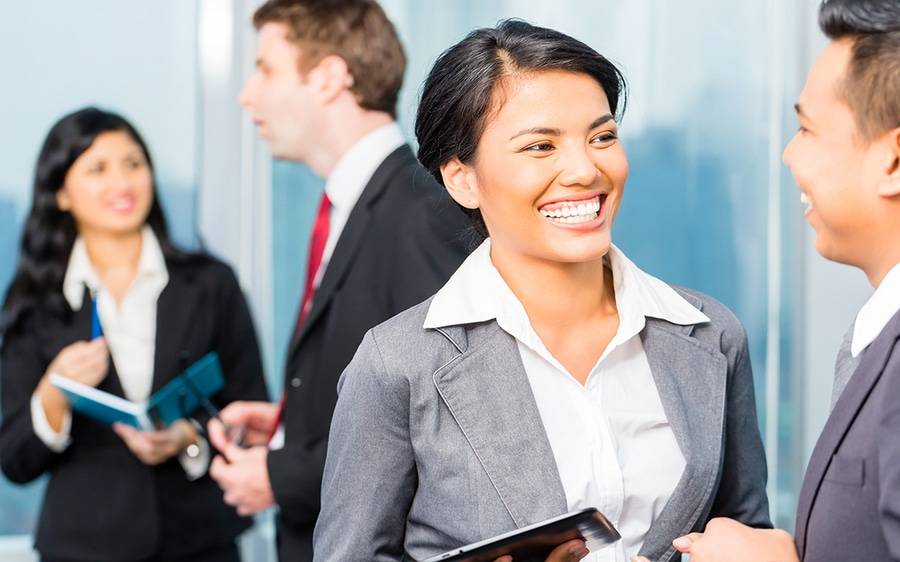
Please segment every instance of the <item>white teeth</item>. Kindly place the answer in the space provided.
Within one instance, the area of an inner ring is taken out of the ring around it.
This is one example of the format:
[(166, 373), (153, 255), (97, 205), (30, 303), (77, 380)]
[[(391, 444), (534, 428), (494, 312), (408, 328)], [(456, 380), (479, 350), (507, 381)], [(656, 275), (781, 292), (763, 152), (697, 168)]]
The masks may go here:
[(545, 216), (555, 222), (566, 224), (575, 224), (594, 220), (598, 217), (598, 213), (594, 212), (588, 212), (590, 213), (560, 217), (553, 217), (546, 215)]
[(544, 216), (566, 224), (589, 221), (596, 218), (601, 208), (600, 200), (599, 196), (588, 201), (584, 201), (579, 203), (564, 203), (560, 206), (554, 209), (541, 209), (540, 212)]
[(805, 205), (804, 212), (809, 212), (813, 207), (811, 200), (806, 193), (801, 192), (800, 198), (801, 204)]

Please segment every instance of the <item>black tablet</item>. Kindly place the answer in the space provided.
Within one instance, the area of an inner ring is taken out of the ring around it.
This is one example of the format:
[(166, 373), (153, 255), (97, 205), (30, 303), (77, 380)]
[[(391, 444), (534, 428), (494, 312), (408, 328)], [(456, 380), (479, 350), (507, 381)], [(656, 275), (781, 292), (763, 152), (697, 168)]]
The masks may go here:
[(428, 559), (423, 562), (492, 562), (497, 558), (504, 555), (512, 555), (514, 562), (544, 562), (547, 557), (557, 546), (571, 540), (579, 538), (584, 539), (590, 552), (596, 551), (614, 543), (621, 538), (619, 533), (603, 514), (593, 507), (565, 514), (485, 540), (462, 547)]

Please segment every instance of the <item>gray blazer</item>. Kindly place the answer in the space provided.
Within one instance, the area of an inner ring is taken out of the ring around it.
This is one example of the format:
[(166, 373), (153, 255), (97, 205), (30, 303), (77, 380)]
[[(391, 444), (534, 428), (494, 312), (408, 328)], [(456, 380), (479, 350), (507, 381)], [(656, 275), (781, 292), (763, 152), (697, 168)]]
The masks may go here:
[[(352, 562), (419, 560), (567, 512), (566, 498), (550, 446), (514, 339), (493, 322), (426, 330), (423, 326), (430, 299), (369, 331), (338, 385), (340, 393), (331, 429), (322, 492), (322, 507), (314, 535), (314, 560)], [(711, 516), (727, 516), (757, 527), (770, 527), (766, 494), (766, 463), (757, 424), (752, 376), (744, 329), (730, 311), (709, 297), (679, 289), (683, 296), (712, 320), (696, 326), (680, 326), (649, 318), (641, 337), (665, 411), (686, 461), (686, 468), (667, 505), (650, 529), (640, 553), (652, 560), (666, 562), (676, 555), (670, 541), (683, 534), (702, 529)]]
[(900, 560), (900, 313), (897, 313), (862, 355), (860, 363), (834, 407), (812, 454), (799, 498), (796, 531), (798, 552), (804, 561), (833, 562), (855, 560), (874, 562)]

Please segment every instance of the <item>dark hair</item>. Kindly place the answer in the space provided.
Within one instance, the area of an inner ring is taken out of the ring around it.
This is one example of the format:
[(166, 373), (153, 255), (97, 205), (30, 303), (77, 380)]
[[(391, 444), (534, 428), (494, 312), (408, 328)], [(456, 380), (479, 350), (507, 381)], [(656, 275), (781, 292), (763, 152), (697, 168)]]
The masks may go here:
[[(520, 20), (502, 20), (496, 27), (477, 29), (439, 56), (424, 84), (415, 125), (415, 133), (419, 143), (418, 158), (424, 167), (443, 185), (440, 167), (455, 157), (466, 164), (473, 159), (491, 107), (493, 92), (504, 78), (519, 73), (554, 70), (582, 73), (594, 78), (606, 93), (612, 113), (619, 119), (625, 108), (626, 86), (624, 76), (611, 62), (584, 43), (557, 31), (532, 25)], [(463, 208), (470, 217), (475, 228), (482, 237), (488, 234), (479, 210)]]
[(863, 139), (870, 140), (887, 131), (900, 126), (900, 3), (896, 0), (826, 0), (820, 5), (819, 24), (824, 33), (832, 40), (849, 39), (853, 41), (852, 54), (847, 75), (840, 89), (840, 93), (854, 112)]
[[(69, 257), (78, 233), (75, 221), (71, 214), (60, 209), (57, 202), (57, 193), (63, 186), (66, 175), (73, 164), (95, 141), (103, 133), (119, 131), (127, 133), (140, 147), (152, 172), (152, 162), (146, 146), (136, 129), (121, 116), (92, 107), (88, 107), (67, 115), (54, 124), (47, 136), (40, 151), (35, 168), (32, 205), (24, 226), (17, 269), (4, 301), (0, 335), (14, 330), (29, 311), (39, 305), (54, 313), (64, 316), (71, 313), (62, 293), (62, 286)], [(152, 182), (153, 200), (146, 222), (157, 237), (163, 253), (168, 261), (182, 262), (191, 259), (193, 255), (178, 249), (171, 241), (157, 194), (155, 177)]]
[(380, 6), (374, 0), (269, 0), (257, 9), (253, 17), (254, 26), (258, 30), (267, 23), (283, 23), (288, 29), (287, 39), (301, 50), (299, 69), (305, 73), (327, 56), (336, 55), (344, 59), (353, 78), (353, 83), (349, 90), (357, 96), (358, 104), (365, 109), (386, 112), (395, 118), (397, 100), (402, 84), (406, 63), (405, 54), (394, 27)]

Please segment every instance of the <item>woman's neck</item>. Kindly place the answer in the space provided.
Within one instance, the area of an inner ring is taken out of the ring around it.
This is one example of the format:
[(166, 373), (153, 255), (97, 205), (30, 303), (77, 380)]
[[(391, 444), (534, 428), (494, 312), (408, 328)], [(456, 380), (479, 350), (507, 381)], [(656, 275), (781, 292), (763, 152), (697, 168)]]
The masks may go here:
[(131, 284), (136, 274), (141, 255), (143, 242), (142, 231), (138, 231), (122, 234), (111, 234), (92, 231), (85, 231), (81, 233), (89, 259), (104, 286), (111, 291), (116, 301), (121, 301)]
[(615, 318), (617, 314), (612, 275), (604, 266), (602, 258), (590, 262), (572, 263), (553, 262), (534, 257), (497, 251), (492, 248), (491, 257), (494, 265), (512, 291), (523, 305), (532, 323), (540, 326), (566, 328), (604, 318)]

